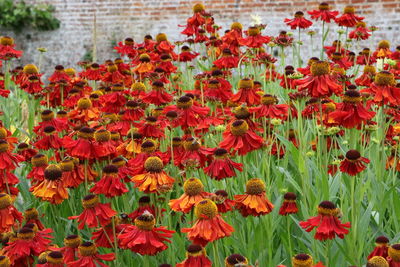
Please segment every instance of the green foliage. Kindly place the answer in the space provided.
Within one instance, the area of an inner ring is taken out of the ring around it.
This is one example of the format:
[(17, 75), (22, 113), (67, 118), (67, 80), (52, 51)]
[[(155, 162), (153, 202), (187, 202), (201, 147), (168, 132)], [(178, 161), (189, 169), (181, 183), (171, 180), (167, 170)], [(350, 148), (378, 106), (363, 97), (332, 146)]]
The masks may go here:
[(23, 1), (19, 2), (12, 0), (0, 0), (0, 27), (19, 33), (24, 29), (29, 28), (35, 29), (41, 31), (55, 30), (60, 27), (60, 21), (53, 16), (54, 8), (53, 6), (43, 4), (37, 5), (31, 5), (27, 4)]

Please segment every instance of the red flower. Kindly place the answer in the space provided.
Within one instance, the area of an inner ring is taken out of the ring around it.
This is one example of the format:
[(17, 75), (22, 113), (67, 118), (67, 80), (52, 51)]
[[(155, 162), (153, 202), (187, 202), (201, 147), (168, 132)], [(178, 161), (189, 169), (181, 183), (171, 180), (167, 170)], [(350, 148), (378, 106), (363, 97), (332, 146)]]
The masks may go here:
[(296, 202), (297, 197), (295, 193), (289, 192), (284, 195), (284, 200), (282, 206), (280, 207), (279, 214), (285, 216), (291, 214), (295, 214), (298, 212), (298, 208)]
[(57, 132), (68, 131), (69, 127), (67, 121), (62, 119), (56, 118), (54, 112), (50, 110), (44, 110), (41, 114), (42, 123), (40, 121), (39, 125), (34, 127), (34, 131), (35, 133), (40, 135), (44, 133), (44, 129), (48, 126), (52, 126), (55, 128)]
[(81, 238), (77, 235), (68, 235), (64, 240), (64, 245), (66, 245), (59, 250), (63, 253), (65, 263), (68, 263), (76, 260), (76, 256), (78, 253), (78, 248), (81, 244), (82, 242)]
[(304, 18), (304, 13), (300, 11), (297, 11), (295, 14), (293, 19), (288, 19), (287, 17), (284, 21), (287, 25), (291, 27), (291, 29), (295, 29), (299, 28), (304, 29), (309, 28), (313, 23), (310, 21)]
[(242, 38), (242, 26), (239, 22), (236, 22), (232, 23), (230, 31), (226, 32), (224, 36), (221, 38), (224, 44), (220, 47), (223, 49), (228, 48), (234, 55), (238, 55), (240, 52), (240, 48), (239, 50), (240, 45), (239, 42)]
[(31, 94), (37, 94), (42, 92), (43, 88), (42, 89), (43, 84), (38, 76), (34, 75), (31, 75), (26, 82), (22, 85), (21, 84), (21, 89), (22, 89), (28, 93)]
[(203, 167), (212, 160), (210, 155), (213, 153), (214, 149), (206, 148), (202, 146), (201, 145), (200, 140), (197, 139), (192, 137), (188, 137), (184, 142), (183, 146), (185, 150), (181, 156), (180, 167), (182, 168), (187, 167), (191, 167), (191, 168), (195, 167), (198, 168)]
[(318, 216), (312, 217), (306, 221), (303, 221), (299, 223), (302, 228), (309, 232), (316, 228), (316, 232), (314, 238), (322, 241), (335, 238), (337, 236), (342, 239), (344, 238), (344, 235), (348, 234), (349, 230), (345, 228), (350, 228), (350, 222), (342, 224), (337, 216), (338, 210), (335, 205), (335, 204), (329, 201), (324, 201), (319, 204), (318, 209)]
[(242, 172), (242, 168), (243, 164), (234, 162), (234, 161), (229, 158), (228, 151), (223, 148), (219, 148), (214, 151), (214, 158), (208, 166), (208, 167), (204, 168), (204, 172), (209, 176), (214, 179), (219, 180), (221, 180), (225, 178), (237, 176), (236, 175), (235, 169)]
[(176, 267), (212, 267), (212, 263), (210, 259), (207, 257), (205, 249), (202, 246), (194, 244), (190, 244), (187, 249), (186, 258), (183, 262), (176, 264)]
[(324, 22), (329, 23), (330, 23), (332, 19), (334, 21), (336, 16), (340, 13), (337, 11), (330, 11), (330, 7), (328, 3), (326, 3), (324, 2), (319, 5), (318, 10), (314, 10), (306, 12), (311, 16), (311, 18), (317, 21), (320, 19)]
[(156, 139), (165, 137), (163, 126), (158, 122), (157, 117), (151, 116), (147, 116), (144, 121), (142, 121), (141, 125), (138, 131), (142, 136)]
[(126, 103), (126, 99), (124, 90), (124, 86), (121, 84), (114, 84), (112, 87), (112, 92), (104, 95), (100, 96), (100, 102), (103, 106), (102, 110), (103, 112), (112, 113), (117, 113), (123, 108)]
[(262, 36), (258, 27), (254, 26), (253, 26), (249, 28), (247, 32), (248, 37), (240, 39), (239, 41), (240, 45), (243, 45), (252, 48), (259, 48), (268, 43), (271, 41), (271, 37), (267, 36)]
[(129, 121), (133, 122), (138, 121), (144, 117), (144, 111), (140, 106), (140, 102), (133, 100), (129, 100), (126, 104), (126, 108), (123, 116), (123, 120)]
[(176, 123), (181, 126), (182, 130), (184, 130), (190, 127), (195, 127), (201, 123), (209, 113), (210, 109), (209, 107), (201, 107), (197, 105), (193, 102), (193, 99), (188, 96), (183, 96), (178, 99), (177, 104), (164, 108), (163, 113), (165, 114), (170, 111), (176, 111), (177, 115)]
[(373, 251), (369, 254), (367, 258), (368, 260), (375, 256), (380, 256), (384, 258), (387, 258), (388, 256), (389, 240), (387, 237), (383, 236), (380, 236), (376, 238), (375, 243), (375, 247)]
[(6, 194), (0, 194), (0, 233), (8, 232), (16, 223), (17, 220), (21, 223), (23, 218), (21, 213), (12, 205), (12, 200), (10, 196)]
[(138, 253), (142, 255), (155, 255), (160, 252), (165, 250), (169, 247), (164, 242), (172, 242), (168, 239), (171, 238), (175, 231), (168, 230), (163, 226), (156, 228), (155, 225), (155, 219), (153, 215), (145, 211), (144, 213), (135, 219), (135, 225), (121, 225), (121, 227), (125, 227), (122, 231), (118, 236), (119, 243), (120, 247), (125, 249), (129, 249), (134, 252)]
[(185, 29), (180, 33), (185, 35), (190, 36), (197, 34), (199, 30), (199, 27), (205, 24), (207, 22), (206, 21), (203, 15), (205, 13), (204, 6), (201, 4), (197, 4), (193, 6), (193, 12), (194, 12), (193, 16), (188, 18), (187, 21), (187, 25), (183, 26), (178, 25), (181, 27), (185, 27)]
[(232, 200), (228, 198), (228, 193), (224, 190), (218, 190), (213, 194), (215, 195), (210, 196), (210, 200), (211, 198), (215, 203), (217, 206), (219, 214), (220, 213), (225, 213), (229, 211), (232, 211), (235, 204), (235, 201)]
[(89, 68), (85, 71), (85, 75), (84, 76), (89, 80), (97, 81), (101, 80), (102, 76), (99, 64), (97, 63), (92, 63)]
[(230, 84), (228, 83), (229, 86), (227, 87), (222, 84), (221, 83), (219, 79), (214, 79), (207, 81), (204, 86), (204, 95), (205, 99), (212, 101), (216, 101), (216, 102), (220, 101), (225, 104), (231, 98), (233, 94), (232, 93)]
[(57, 65), (55, 68), (55, 70), (51, 76), (47, 79), (51, 82), (58, 83), (63, 82), (67, 82), (71, 79), (65, 71), (64, 67), (61, 65)]
[(239, 57), (232, 54), (231, 50), (227, 48), (225, 48), (222, 53), (222, 56), (218, 59), (212, 63), (220, 69), (222, 69), (237, 68), (238, 66), (239, 61)]
[(94, 137), (96, 142), (94, 143), (97, 157), (100, 158), (114, 156), (117, 152), (116, 153), (116, 149), (111, 140), (111, 135), (110, 131), (103, 129), (99, 129), (101, 130), (97, 130), (94, 134)]
[(138, 217), (144, 213), (146, 211), (150, 213), (154, 216), (156, 216), (155, 211), (155, 206), (150, 204), (150, 197), (148, 196), (141, 196), (138, 201), (139, 205), (138, 208), (128, 215), (133, 221)]
[(373, 82), (374, 82), (375, 72), (375, 66), (365, 65), (363, 73), (361, 76), (355, 79), (355, 84), (359, 86), (363, 86), (370, 87)]
[(383, 71), (376, 74), (374, 82), (371, 84), (369, 88), (363, 89), (359, 91), (362, 93), (368, 93), (374, 97), (373, 101), (381, 105), (383, 104), (398, 105), (400, 104), (400, 88), (395, 87), (395, 79), (393, 74), (387, 71)]
[(91, 193), (98, 194), (104, 194), (105, 197), (110, 198), (117, 196), (120, 196), (127, 192), (128, 192), (128, 190), (126, 186), (121, 180), (121, 179), (118, 175), (118, 169), (116, 166), (112, 165), (108, 165), (103, 168), (103, 174), (102, 178), (98, 181), (96, 183), (90, 190)]
[(23, 227), (18, 231), (16, 239), (8, 243), (8, 245), (3, 248), (3, 253), (10, 259), (11, 263), (15, 266), (26, 266), (25, 264), (29, 261), (32, 267), (33, 263), (33, 256), (39, 256), (42, 252), (46, 251), (48, 245), (51, 240), (46, 240), (45, 244), (44, 242), (39, 242), (35, 238), (35, 233), (33, 229), (27, 227)]
[(371, 32), (366, 26), (364, 22), (359, 22), (357, 28), (352, 31), (349, 33), (349, 37), (350, 39), (361, 40), (366, 40), (371, 36), (370, 32)]
[(197, 219), (194, 225), (190, 228), (182, 228), (181, 231), (183, 233), (187, 233), (189, 239), (195, 244), (200, 245), (204, 247), (208, 243), (231, 235), (234, 230), (234, 228), (225, 222), (222, 218), (218, 213), (218, 209), (215, 203), (209, 199), (205, 199), (197, 204), (194, 211), (195, 215)]
[(125, 80), (125, 76), (118, 70), (118, 66), (116, 64), (112, 63), (110, 63), (107, 67), (107, 72), (103, 75), (102, 80), (104, 82), (114, 84), (124, 84)]
[(152, 83), (152, 90), (142, 97), (142, 101), (145, 103), (157, 105), (157, 106), (166, 104), (172, 101), (173, 97), (165, 91), (164, 84), (164, 83), (160, 81), (156, 81)]
[(344, 9), (344, 14), (339, 17), (336, 18), (335, 21), (339, 26), (350, 27), (354, 27), (356, 24), (364, 19), (364, 17), (361, 17), (354, 14), (355, 12), (355, 8), (352, 6), (346, 6)]
[(233, 153), (237, 153), (240, 155), (244, 155), (254, 150), (256, 150), (262, 147), (264, 140), (259, 136), (251, 130), (249, 128), (248, 124), (243, 120), (236, 120), (230, 124), (230, 130), (226, 130), (223, 134), (224, 139), (219, 145), (219, 147), (229, 150), (233, 149)]
[(68, 267), (95, 267), (97, 266), (106, 267), (108, 266), (103, 263), (99, 261), (112, 261), (116, 258), (115, 257), (114, 253), (104, 254), (102, 255), (97, 252), (97, 248), (93, 243), (89, 242), (83, 242), (78, 248), (78, 260), (71, 262), (68, 263)]
[(271, 212), (274, 207), (274, 205), (270, 202), (266, 196), (265, 189), (265, 185), (262, 179), (254, 178), (249, 180), (246, 184), (246, 194), (242, 195), (235, 195), (234, 199), (236, 203), (236, 207), (244, 217), (251, 216), (256, 216), (265, 215)]
[(88, 195), (83, 198), (82, 203), (84, 210), (80, 215), (67, 217), (71, 220), (75, 219), (79, 222), (78, 229), (83, 229), (86, 224), (90, 228), (97, 228), (99, 223), (102, 226), (109, 225), (111, 218), (117, 214), (115, 211), (110, 208), (110, 203), (105, 204), (99, 203), (99, 198), (95, 195)]
[(297, 87), (298, 91), (301, 92), (306, 90), (309, 96), (318, 98), (331, 96), (332, 94), (336, 94), (336, 95), (340, 94), (342, 90), (342, 86), (336, 82), (329, 73), (330, 71), (329, 62), (319, 61), (312, 64), (311, 69), (311, 75), (305, 78), (294, 82)]
[(98, 158), (102, 155), (97, 155), (98, 150), (95, 145), (94, 138), (93, 140), (94, 134), (94, 129), (87, 127), (82, 127), (78, 132), (78, 140), (73, 140), (70, 136), (65, 136), (63, 141), (63, 145), (66, 149), (68, 155), (82, 159), (89, 159)]
[(44, 128), (44, 135), (39, 140), (34, 143), (34, 146), (39, 149), (44, 150), (54, 149), (56, 150), (62, 147), (63, 142), (61, 138), (58, 137), (58, 133), (54, 127), (52, 126), (48, 126)]
[(136, 54), (137, 53), (135, 49), (135, 43), (133, 39), (128, 37), (123, 42), (119, 42), (117, 47), (116, 45), (114, 48), (118, 54), (119, 54), (122, 56), (126, 55), (128, 56), (132, 56)]
[[(93, 240), (96, 246), (99, 247), (110, 248), (114, 248), (115, 244), (114, 233), (118, 233), (122, 230), (120, 225), (118, 225), (116, 221), (114, 227), (113, 228), (113, 223), (111, 223), (98, 229), (92, 233), (91, 241), (92, 240)], [(113, 219), (115, 222), (115, 217)]]
[(256, 91), (254, 87), (254, 83), (252, 80), (248, 79), (241, 79), (238, 84), (239, 90), (231, 99), (232, 102), (237, 103), (245, 103), (249, 106), (258, 105), (260, 104), (260, 96)]
[(2, 139), (0, 141), (0, 169), (1, 171), (6, 170), (14, 170), (18, 165), (18, 163), (23, 161), (24, 159), (23, 157), (17, 154), (11, 153), (9, 144), (6, 140)]
[(266, 117), (264, 118), (270, 119), (275, 118), (283, 120), (286, 120), (288, 115), (289, 106), (286, 104), (277, 104), (278, 100), (275, 96), (268, 94), (266, 94), (262, 96), (261, 101), (261, 105), (250, 109), (251, 113), (254, 113), (257, 118)]
[(22, 55), (22, 51), (17, 50), (13, 47), (15, 47), (14, 40), (13, 38), (6, 36), (2, 36), (0, 39), (0, 59), (3, 60), (8, 60), (12, 58), (20, 58)]
[(188, 46), (184, 46), (182, 47), (182, 51), (178, 56), (178, 61), (183, 62), (187, 62), (191, 61), (196, 58), (196, 57), (200, 55), (199, 53), (195, 52), (191, 52), (190, 48)]
[(361, 157), (360, 153), (356, 150), (349, 150), (346, 154), (345, 158), (340, 164), (340, 171), (346, 173), (351, 176), (354, 176), (366, 169), (366, 166), (363, 164), (367, 164), (371, 161), (365, 157)]
[(332, 112), (328, 115), (334, 122), (346, 128), (351, 128), (360, 127), (362, 123), (366, 124), (365, 123), (373, 118), (375, 114), (375, 112), (367, 110), (363, 105), (361, 96), (359, 92), (355, 90), (347, 90), (344, 95), (343, 99), (343, 103), (336, 103), (336, 110)]

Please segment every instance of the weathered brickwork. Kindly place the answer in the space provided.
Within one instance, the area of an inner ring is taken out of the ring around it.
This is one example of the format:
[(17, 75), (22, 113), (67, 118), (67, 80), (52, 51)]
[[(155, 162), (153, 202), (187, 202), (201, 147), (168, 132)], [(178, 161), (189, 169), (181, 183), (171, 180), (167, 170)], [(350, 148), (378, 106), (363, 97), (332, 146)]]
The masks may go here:
[[(92, 47), (94, 14), (96, 14), (97, 26), (97, 48), (98, 62), (114, 57), (111, 46), (126, 37), (133, 37), (137, 42), (141, 42), (145, 33), (154, 35), (160, 32), (166, 32), (170, 40), (179, 40), (184, 37), (178, 33), (183, 29), (176, 26), (180, 24), (185, 24), (186, 18), (192, 14), (191, 6), (200, 1), (174, 0), (28, 0), (33, 3), (50, 3), (57, 9), (55, 14), (61, 21), (61, 28), (57, 31), (36, 33), (28, 30), (16, 37), (18, 44), (26, 53), (21, 63), (34, 62), (38, 61), (37, 47), (45, 47), (49, 50), (45, 57), (43, 63), (46, 67), (61, 64), (68, 66), (73, 62), (78, 62)], [(265, 33), (269, 35), (275, 35), (281, 30), (289, 30), (283, 23), (283, 18), (292, 17), (295, 11), (304, 11), (316, 8), (320, 2), (309, 0), (302, 1), (276, 0), (205, 0), (203, 2), (209, 12), (214, 13), (215, 21), (225, 29), (234, 21), (239, 21), (246, 26), (251, 22), (250, 14), (257, 14), (262, 18), (262, 22), (268, 25)], [(389, 40), (395, 45), (400, 44), (400, 0), (337, 0), (328, 2), (336, 9), (341, 11), (346, 4), (353, 4), (357, 9), (357, 13), (366, 17), (367, 24), (376, 26), (380, 29), (374, 36), (375, 40), (384, 38)], [(321, 25), (317, 23), (311, 29), (319, 30)]]

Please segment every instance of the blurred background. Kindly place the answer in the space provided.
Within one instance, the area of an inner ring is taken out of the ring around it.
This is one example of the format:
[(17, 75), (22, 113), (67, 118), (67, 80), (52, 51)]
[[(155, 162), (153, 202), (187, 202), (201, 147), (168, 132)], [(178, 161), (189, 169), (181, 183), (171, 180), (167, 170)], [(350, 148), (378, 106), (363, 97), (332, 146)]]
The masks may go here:
[[(43, 66), (46, 72), (58, 64), (68, 67), (80, 61), (85, 60), (91, 61), (93, 54), (93, 44), (96, 39), (97, 62), (115, 58), (113, 47), (127, 37), (131, 37), (137, 42), (141, 43), (145, 34), (155, 35), (161, 32), (166, 33), (171, 41), (182, 40), (186, 37), (179, 33), (184, 29), (177, 26), (186, 24), (186, 19), (192, 15), (192, 6), (196, 3), (202, 2), (206, 7), (206, 11), (212, 14), (217, 25), (221, 26), (220, 35), (235, 21), (241, 22), (245, 29), (252, 21), (252, 15), (259, 15), (262, 24), (267, 24), (264, 34), (275, 36), (282, 30), (291, 31), (283, 22), (284, 19), (293, 17), (294, 12), (317, 9), (320, 1), (272, 0), (208, 0), (204, 1), (164, 0), (25, 0), (24, 3), (18, 0), (0, 0), (0, 35), (8, 35), (15, 38), (18, 49), (25, 50), (20, 64), (37, 63), (39, 53), (36, 48), (42, 47), (48, 49), (43, 58)], [(354, 6), (358, 15), (364, 16), (368, 26), (376, 26), (380, 29), (374, 33), (373, 39), (366, 42), (376, 44), (378, 40), (387, 39), (392, 42), (392, 46), (400, 45), (400, 0), (337, 0), (328, 2), (333, 10), (338, 10), (342, 12), (344, 7), (350, 4)], [(315, 23), (309, 30), (321, 31), (321, 23)]]

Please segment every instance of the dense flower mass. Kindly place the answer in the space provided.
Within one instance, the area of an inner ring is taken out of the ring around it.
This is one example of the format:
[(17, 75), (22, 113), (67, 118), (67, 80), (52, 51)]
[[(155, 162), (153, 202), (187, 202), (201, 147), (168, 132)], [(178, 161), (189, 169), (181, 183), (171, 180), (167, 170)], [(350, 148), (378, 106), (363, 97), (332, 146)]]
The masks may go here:
[(23, 53), (12, 37), (0, 36), (0, 267), (26, 267), (35, 266), (58, 267), (132, 266), (189, 267), (286, 267), (362, 266), (373, 267), (400, 267), (399, 227), (400, 115), (400, 45), (394, 48), (387, 39), (375, 44), (377, 30), (352, 6), (346, 6), (341, 13), (330, 3), (323, 2), (284, 19), (280, 29), (271, 29), (255, 14), (252, 23), (233, 22), (228, 29), (223, 29), (204, 4), (196, 3), (185, 23), (179, 25), (182, 39), (162, 33), (146, 35), (142, 41), (127, 36), (112, 48), (118, 56), (114, 60), (69, 62), (67, 66), (43, 66), (43, 62), (18, 66)]

